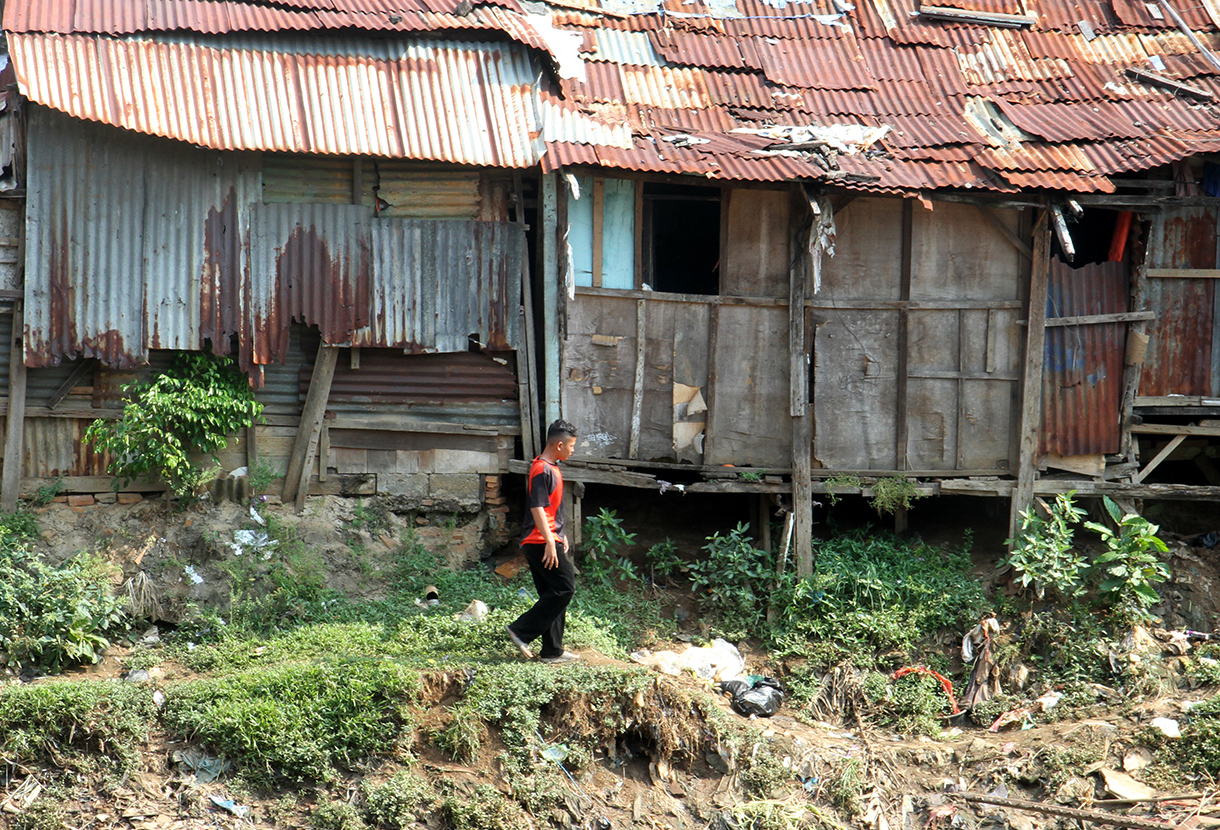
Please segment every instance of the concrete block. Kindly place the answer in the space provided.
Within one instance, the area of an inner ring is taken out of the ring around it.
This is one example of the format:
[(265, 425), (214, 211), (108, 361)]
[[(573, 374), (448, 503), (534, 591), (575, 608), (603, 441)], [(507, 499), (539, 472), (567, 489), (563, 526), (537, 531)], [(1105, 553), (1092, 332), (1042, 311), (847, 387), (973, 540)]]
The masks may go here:
[(430, 472), (438, 474), (463, 473), (496, 473), (500, 470), (498, 457), (495, 453), (464, 450), (437, 449), (432, 451), (433, 456)]
[(425, 497), (429, 491), (429, 478), (426, 474), (418, 473), (385, 473), (377, 475), (378, 492), (386, 495), (415, 497), (420, 498)]
[(436, 502), (455, 502), (461, 504), (476, 506), (481, 503), (481, 489), (479, 475), (472, 473), (467, 474), (434, 474), (429, 476), (429, 497)]
[(100, 504), (112, 504), (116, 503), (118, 499), (118, 495), (112, 491), (108, 493), (99, 493), (94, 496), (96, 502)]

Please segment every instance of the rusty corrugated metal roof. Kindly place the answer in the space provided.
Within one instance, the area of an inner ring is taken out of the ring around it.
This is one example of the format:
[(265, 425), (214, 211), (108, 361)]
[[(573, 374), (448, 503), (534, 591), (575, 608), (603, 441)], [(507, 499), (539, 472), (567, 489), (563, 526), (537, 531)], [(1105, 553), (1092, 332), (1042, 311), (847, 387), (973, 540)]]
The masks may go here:
[[(461, 0), (296, 0), (273, 4), (242, 0), (55, 0), (11, 5), (5, 17), (19, 74), (34, 98), (71, 114), (212, 147), (347, 153), (501, 166), (601, 164), (608, 167), (732, 179), (824, 178), (873, 191), (963, 187), (1111, 192), (1109, 176), (1132, 173), (1220, 146), (1220, 106), (1175, 98), (1171, 92), (1126, 77), (1128, 67), (1156, 71), (1220, 94), (1220, 79), (1186, 36), (1135, 0), (959, 0), (957, 8), (1032, 16), (1034, 25), (1020, 30), (920, 16), (918, 0), (862, 0), (853, 7), (830, 0), (605, 0), (606, 12), (555, 6), (543, 27), (514, 0), (465, 6)], [(703, 138), (754, 126), (826, 127), (863, 123), (891, 126), (884, 140), (824, 164), (807, 151), (748, 157), (731, 141), (672, 142), (674, 130)], [(538, 84), (538, 66), (514, 44), (397, 43), (403, 54), (387, 55), (348, 37), (306, 50), (287, 45), (299, 28), (399, 32), (488, 30), (552, 56), (571, 46), (580, 64)], [(1203, 44), (1220, 49), (1220, 26), (1207, 3), (1179, 10)], [(282, 33), (262, 41), (167, 35), (116, 38), (97, 35), (156, 31), (235, 32), (251, 29)], [(223, 97), (207, 76), (234, 80)], [(239, 113), (256, 113), (248, 125)]]
[(427, 41), (373, 41), (296, 38), (272, 40), (230, 36), (222, 41), (198, 37), (180, 39), (120, 38), (80, 35), (10, 34), (9, 43), (22, 91), (32, 100), (77, 117), (214, 149), (278, 151), (405, 158), (502, 167), (529, 167), (541, 154), (533, 88), (536, 72), (526, 54), (505, 45)]

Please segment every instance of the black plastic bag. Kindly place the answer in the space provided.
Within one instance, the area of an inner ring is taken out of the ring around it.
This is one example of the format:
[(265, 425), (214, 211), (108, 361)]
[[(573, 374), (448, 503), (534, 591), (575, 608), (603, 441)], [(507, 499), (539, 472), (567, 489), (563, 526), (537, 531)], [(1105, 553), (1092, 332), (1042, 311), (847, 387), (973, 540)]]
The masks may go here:
[(779, 681), (770, 677), (763, 677), (752, 683), (743, 679), (737, 679), (721, 682), (720, 687), (722, 691), (732, 696), (731, 704), (733, 709), (744, 716), (756, 715), (760, 717), (769, 717), (778, 712), (782, 705), (785, 693)]

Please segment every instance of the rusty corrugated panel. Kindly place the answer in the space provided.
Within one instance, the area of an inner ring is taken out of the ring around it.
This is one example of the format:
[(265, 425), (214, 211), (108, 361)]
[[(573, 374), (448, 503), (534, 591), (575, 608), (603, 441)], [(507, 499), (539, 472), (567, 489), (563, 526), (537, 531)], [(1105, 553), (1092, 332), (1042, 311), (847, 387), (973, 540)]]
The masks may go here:
[(540, 113), (543, 126), (543, 137), (547, 144), (558, 143), (579, 143), (623, 147), (630, 147), (632, 142), (632, 128), (625, 118), (619, 123), (609, 123), (608, 119), (596, 119), (571, 103), (549, 96), (540, 100)]
[(1031, 171), (1006, 169), (998, 171), (998, 174), (1015, 186), (1022, 189), (1057, 190), (1085, 193), (1093, 192), (1110, 193), (1116, 191), (1114, 186), (1106, 177), (1063, 170), (1045, 170)]
[(1067, 107), (1045, 104), (1019, 105), (1000, 99), (995, 102), (1010, 121), (1023, 131), (1053, 142), (1066, 142), (1076, 140), (1102, 140), (1114, 138), (1137, 138), (1146, 134), (1150, 125), (1136, 126), (1128, 115), (1128, 110), (1124, 107), (1107, 102), (1097, 102), (1089, 106)]
[[(1158, 316), (1148, 326), (1149, 346), (1141, 374), (1139, 394), (1147, 396), (1186, 395), (1213, 395), (1211, 356), (1215, 325), (1214, 305), (1215, 279), (1172, 279), (1150, 278), (1146, 281), (1145, 304)], [(1149, 245), (1154, 252), (1149, 268), (1201, 269), (1217, 267), (1217, 218), (1220, 211), (1214, 208), (1176, 208), (1165, 211), (1163, 238)]]
[(532, 92), (535, 73), (522, 49), (475, 43), (291, 40), (227, 39), (222, 42), (15, 34), (9, 40), (22, 89), (30, 99), (78, 117), (216, 149), (248, 149), (411, 158), (504, 167), (528, 167), (536, 161), (538, 127)]
[(22, 445), (22, 476), (30, 477), (83, 476), (105, 475), (108, 456), (95, 451), (90, 443), (82, 439), (84, 432), (89, 423), (88, 419), (31, 417), (26, 419)]
[(620, 66), (625, 101), (632, 103), (666, 109), (703, 108), (713, 105), (701, 70), (681, 67), (652, 67)]
[[(496, 355), (467, 352), (448, 354), (405, 354), (400, 351), (385, 349), (361, 349), (359, 368), (353, 369), (347, 361), (339, 361), (332, 382), (328, 408), (343, 402), (363, 404), (415, 404), (433, 402), (516, 402), (518, 394), (517, 382), (510, 361)], [(298, 372), (298, 393), (303, 397), (308, 391), (312, 367), (304, 364)]]
[(290, 326), (294, 320), (317, 325), (326, 345), (348, 345), (353, 331), (369, 323), (371, 266), (370, 231), (371, 212), (363, 206), (318, 204), (253, 204), (250, 209), (250, 336), (242, 339), (243, 363), (265, 364), (281, 360), (288, 354)]
[(1011, 147), (990, 147), (981, 150), (978, 157), (981, 164), (990, 168), (1003, 171), (1013, 170), (1028, 171), (1063, 170), (1089, 174), (1098, 174), (1096, 167), (1076, 145), (1068, 144), (1046, 144), (1030, 142), (1023, 142)]
[(3, 27), (6, 32), (15, 32), (34, 31), (67, 33), (71, 32), (75, 15), (75, 0), (49, 0), (45, 2), (8, 2), (4, 4), (3, 15)]
[(761, 59), (766, 80), (782, 85), (806, 89), (863, 90), (875, 88), (876, 82), (867, 67), (854, 38), (843, 37), (831, 40), (797, 41), (760, 38), (754, 40), (755, 47)]
[(504, 223), (383, 219), (374, 224), (372, 234), (373, 273), (372, 310), (368, 328), (353, 335), (355, 344), (395, 346), (417, 352), (433, 351), (452, 352), (468, 350), (472, 336), (481, 348), (500, 350), (514, 349), (518, 343), (521, 263), (526, 245), (523, 225)]
[(904, 116), (897, 117), (885, 115), (878, 116), (879, 122), (889, 124), (894, 128), (882, 139), (889, 147), (920, 147), (929, 148), (947, 145), (974, 144), (982, 144), (982, 136), (962, 118), (946, 112), (944, 117), (939, 119)]
[(383, 203), (378, 216), (423, 219), (455, 219), (474, 220), (480, 213), (480, 174), (477, 170), (456, 168), (440, 165), (425, 165), (409, 162), (384, 161), (377, 164), (379, 182), (378, 197)]
[(690, 132), (704, 132), (727, 133), (739, 127), (736, 121), (724, 108), (712, 107), (704, 109), (690, 109), (674, 110), (649, 107), (637, 107), (633, 119), (634, 124), (647, 130), (680, 130)]
[[(1123, 322), (1073, 326), (1051, 326), (1047, 328), (1043, 369), (1043, 419), (1041, 452), (1064, 455), (1109, 454), (1119, 451), (1126, 326)], [(1128, 269), (1124, 263), (1093, 264), (1075, 270), (1052, 257), (1048, 282), (1047, 318), (1119, 313), (1127, 311)]]
[(678, 29), (664, 29), (650, 35), (653, 45), (663, 58), (673, 64), (728, 69), (744, 69), (748, 66), (738, 45), (739, 39), (720, 35), (696, 33)]

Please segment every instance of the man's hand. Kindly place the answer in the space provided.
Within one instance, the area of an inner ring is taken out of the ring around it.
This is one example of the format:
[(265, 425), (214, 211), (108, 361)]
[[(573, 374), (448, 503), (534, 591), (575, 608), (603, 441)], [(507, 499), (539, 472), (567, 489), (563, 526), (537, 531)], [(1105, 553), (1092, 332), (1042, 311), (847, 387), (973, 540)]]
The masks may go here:
[(542, 559), (542, 564), (545, 569), (552, 569), (557, 568), (559, 563), (557, 551), (557, 540), (553, 537), (546, 542), (544, 553)]

